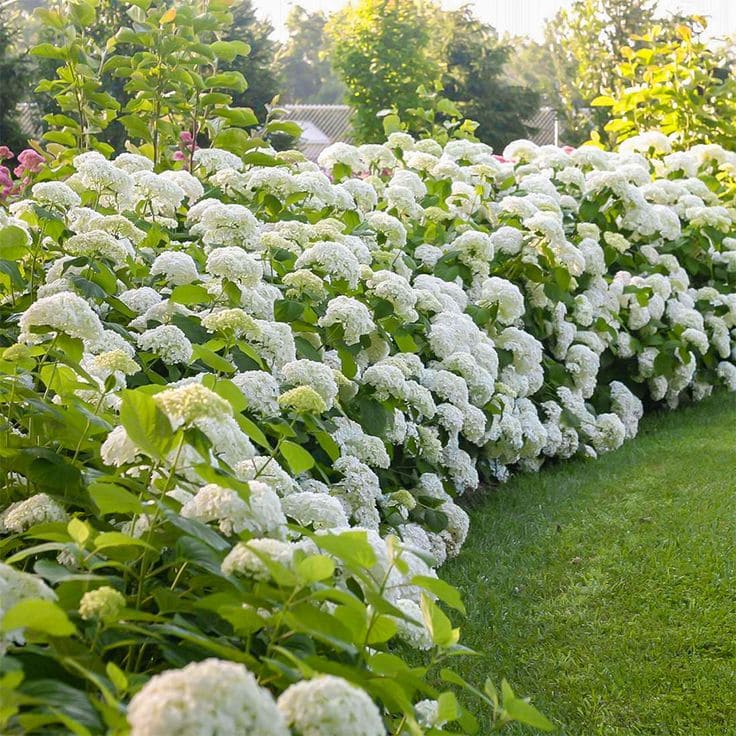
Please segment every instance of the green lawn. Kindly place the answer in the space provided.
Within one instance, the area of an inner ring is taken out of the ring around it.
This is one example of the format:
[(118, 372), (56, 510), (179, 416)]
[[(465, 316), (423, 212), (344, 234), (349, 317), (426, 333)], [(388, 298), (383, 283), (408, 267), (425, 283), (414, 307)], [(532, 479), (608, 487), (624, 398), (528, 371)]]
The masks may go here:
[(599, 460), (566, 462), (533, 475), (514, 477), (506, 486), (488, 495), (472, 513), (471, 535), (460, 557), (443, 569), (443, 576), (462, 589), (470, 616), (463, 627), (463, 643), (485, 653), (482, 657), (465, 659), (459, 669), (470, 681), (482, 683), (487, 673), (497, 683), (505, 676), (519, 694), (532, 695), (532, 702), (559, 726), (558, 733), (573, 736), (594, 735), (729, 736), (736, 732), (736, 398), (720, 394), (695, 407), (645, 418), (638, 438)]

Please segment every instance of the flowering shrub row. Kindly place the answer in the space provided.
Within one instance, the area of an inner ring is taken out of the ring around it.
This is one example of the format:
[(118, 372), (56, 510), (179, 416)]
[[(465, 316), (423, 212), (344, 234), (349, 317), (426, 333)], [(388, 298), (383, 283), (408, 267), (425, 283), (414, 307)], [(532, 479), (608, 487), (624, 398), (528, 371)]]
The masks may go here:
[[(260, 152), (245, 160), (222, 149), (198, 149), (191, 168), (154, 172), (152, 161), (130, 152), (109, 161), (94, 151), (37, 174), (32, 188), (0, 214), (2, 466), (5, 482), (0, 528), (0, 642), (6, 651), (0, 676), (10, 696), (0, 715), (5, 733), (62, 725), (75, 733), (347, 735), (473, 733), (475, 720), (439, 682), (464, 686), (452, 671), (435, 667), (462, 650), (448, 612), (464, 610), (456, 590), (437, 578), (436, 568), (462, 548), (469, 522), (456, 498), (517, 468), (537, 471), (548, 458), (595, 457), (635, 435), (645, 404), (700, 399), (720, 384), (736, 391), (736, 239), (732, 239), (736, 155), (711, 146), (673, 154), (658, 134), (631, 139), (615, 154), (588, 147), (569, 151), (517, 141), (500, 157), (478, 142), (417, 140), (394, 132), (385, 145), (333, 145), (314, 166), (295, 153)], [(515, 718), (545, 728), (548, 723), (504, 684), (501, 703), (490, 682), (480, 694), (500, 725)], [(413, 667), (401, 657), (404, 646), (426, 651), (426, 666)]]

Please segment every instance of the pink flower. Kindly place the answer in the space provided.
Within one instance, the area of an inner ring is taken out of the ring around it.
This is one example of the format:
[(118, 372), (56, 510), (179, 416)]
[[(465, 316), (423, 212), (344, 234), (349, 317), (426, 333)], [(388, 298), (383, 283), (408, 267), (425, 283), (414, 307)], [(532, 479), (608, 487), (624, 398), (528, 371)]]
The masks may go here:
[(26, 174), (39, 172), (45, 162), (45, 158), (33, 149), (24, 149), (18, 156), (19, 165), (14, 170), (15, 175), (20, 178)]
[(13, 187), (13, 183), (10, 170), (7, 167), (0, 165), (0, 199), (5, 199), (12, 193)]
[(180, 140), (186, 150), (193, 151), (197, 149), (196, 138), (192, 132), (188, 131), (182, 131), (180, 134)]
[(495, 154), (491, 156), (496, 160), (501, 163), (510, 163), (510, 161), (501, 155)]
[(16, 155), (6, 146), (2, 145), (0, 148), (0, 163), (4, 160), (11, 159)]
[(172, 156), (173, 161), (185, 161), (187, 157), (185, 153), (181, 151), (175, 151)]
[(562, 151), (566, 153), (567, 154), (571, 154), (575, 149), (574, 147), (567, 145), (563, 146), (562, 147)]

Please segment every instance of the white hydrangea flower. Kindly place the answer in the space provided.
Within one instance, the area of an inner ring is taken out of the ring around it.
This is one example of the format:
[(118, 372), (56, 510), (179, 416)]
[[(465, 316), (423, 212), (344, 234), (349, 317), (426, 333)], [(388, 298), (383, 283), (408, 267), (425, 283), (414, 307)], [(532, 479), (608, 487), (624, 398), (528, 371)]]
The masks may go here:
[(131, 174), (137, 171), (153, 171), (154, 166), (154, 162), (150, 159), (142, 155), (125, 152), (118, 155), (112, 162), (118, 168)]
[(252, 213), (246, 207), (236, 204), (223, 204), (218, 202), (207, 207), (202, 213), (197, 223), (192, 226), (190, 231), (192, 235), (201, 236), (203, 243), (207, 246), (237, 246), (250, 250), (258, 250), (259, 223)]
[(407, 239), (407, 231), (403, 224), (399, 219), (388, 214), (382, 211), (374, 211), (366, 214), (365, 219), (366, 224), (384, 238), (387, 244), (397, 248), (402, 248), (406, 245)]
[(380, 438), (365, 433), (360, 425), (345, 417), (335, 417), (333, 421), (337, 428), (331, 435), (340, 448), (343, 455), (353, 455), (371, 467), (387, 468), (390, 466), (390, 459), (383, 442)]
[(278, 404), (277, 400), (280, 392), (278, 381), (270, 374), (264, 371), (246, 371), (235, 375), (231, 380), (238, 387), (245, 397), (248, 404), (247, 408), (265, 417), (278, 415)]
[(132, 462), (140, 451), (138, 447), (131, 441), (123, 426), (119, 425), (110, 432), (100, 448), (100, 453), (102, 460), (106, 465), (119, 466)]
[(277, 704), (287, 724), (302, 736), (385, 736), (386, 731), (379, 710), (366, 692), (342, 678), (331, 675), (322, 675), (313, 679), (299, 682), (288, 687), (278, 699)]
[(193, 355), (193, 348), (192, 344), (181, 329), (173, 325), (162, 325), (158, 327), (147, 330), (137, 337), (138, 346), (143, 350), (157, 353), (163, 362), (168, 364), (189, 363)]
[(297, 492), (299, 488), (295, 480), (281, 466), (276, 460), (269, 456), (255, 456), (237, 463), (234, 467), (235, 472), (239, 479), (246, 481), (257, 480), (267, 485), (281, 497), (285, 497)]
[(118, 295), (119, 300), (137, 314), (143, 314), (163, 300), (159, 293), (150, 287), (139, 287), (141, 288), (130, 289), (125, 291)]
[(65, 522), (68, 518), (64, 509), (53, 499), (45, 493), (38, 493), (24, 500), (13, 503), (0, 514), (0, 531), (20, 533), (37, 524), (55, 522)]
[(481, 293), (478, 302), (480, 306), (488, 307), (497, 306), (496, 318), (503, 324), (512, 324), (522, 317), (525, 311), (524, 298), (518, 287), (505, 279), (494, 277), (490, 277), (484, 281), (481, 287)]
[(403, 641), (415, 649), (424, 650), (428, 650), (432, 648), (433, 644), (431, 636), (424, 623), (422, 612), (418, 604), (412, 600), (403, 598), (395, 601), (394, 605), (401, 610), (404, 615), (410, 620), (403, 619), (396, 617), (396, 621), (398, 629), (397, 636)]
[(257, 538), (236, 544), (224, 559), (221, 568), (223, 573), (227, 575), (239, 574), (259, 580), (267, 580), (270, 576), (269, 569), (263, 561), (263, 557), (290, 569), (292, 564), (294, 553), (299, 547), (293, 543), (271, 538)]
[(151, 266), (150, 272), (151, 276), (164, 275), (167, 281), (175, 285), (182, 285), (191, 283), (199, 279), (196, 263), (192, 257), (185, 253), (174, 251), (166, 251), (157, 256)]
[(47, 327), (53, 330), (65, 333), (71, 337), (89, 340), (99, 339), (103, 332), (103, 327), (99, 317), (86, 300), (71, 292), (63, 291), (49, 296), (40, 298), (29, 306), (22, 314), (19, 322), (20, 330), (19, 342), (35, 342), (32, 332), (34, 327)]
[(81, 199), (78, 194), (63, 182), (40, 182), (32, 186), (32, 195), (38, 202), (44, 206), (64, 211), (77, 207), (81, 204)]
[(305, 268), (314, 268), (333, 279), (338, 279), (346, 281), (351, 289), (356, 289), (360, 276), (360, 264), (353, 252), (343, 244), (325, 241), (320, 241), (310, 245), (297, 259), (294, 267), (298, 269)]
[(284, 383), (288, 386), (306, 385), (315, 390), (325, 402), (327, 409), (332, 408), (338, 393), (338, 388), (333, 371), (330, 367), (322, 363), (306, 359), (301, 359), (284, 364), (280, 369)]
[(372, 294), (390, 303), (397, 317), (408, 323), (417, 321), (419, 315), (414, 308), (417, 300), (416, 292), (406, 279), (398, 274), (385, 270), (371, 272), (366, 284)]
[(722, 361), (718, 363), (717, 370), (717, 374), (726, 387), (731, 391), (736, 391), (736, 365), (727, 361)]
[(221, 169), (228, 168), (234, 169), (241, 172), (243, 168), (243, 162), (239, 157), (223, 149), (211, 148), (201, 148), (194, 151), (193, 158), (194, 165), (201, 167), (207, 174), (211, 174)]
[(103, 230), (94, 229), (70, 237), (65, 243), (65, 248), (67, 252), (73, 255), (105, 258), (113, 262), (116, 268), (125, 264), (127, 258), (134, 255), (134, 251), (129, 241), (117, 239)]
[(321, 151), (316, 162), (325, 169), (330, 170), (336, 165), (339, 164), (349, 167), (352, 171), (361, 171), (363, 168), (363, 160), (360, 150), (354, 146), (342, 142), (338, 142), (330, 145)]
[(173, 180), (150, 171), (139, 170), (132, 173), (136, 194), (145, 204), (143, 211), (144, 218), (151, 215), (155, 221), (158, 217), (168, 218), (175, 218), (177, 210), (180, 206), (186, 195), (185, 191)]
[(375, 331), (376, 327), (369, 310), (364, 304), (350, 297), (339, 295), (328, 302), (325, 314), (319, 319), (318, 324), (322, 327), (329, 327), (335, 325), (342, 326), (346, 345), (352, 345), (358, 343), (361, 337)]
[(197, 202), (204, 195), (204, 189), (200, 181), (186, 170), (168, 170), (161, 173), (160, 176), (171, 181), (175, 184), (184, 192), (186, 197), (190, 204)]
[(337, 499), (321, 493), (303, 491), (298, 493), (294, 493), (282, 499), (282, 507), (285, 514), (293, 519), (299, 524), (306, 527), (311, 527), (316, 530), (325, 529), (341, 529), (349, 526), (348, 520), (343, 507)]
[(206, 265), (207, 272), (211, 275), (226, 278), (237, 283), (242, 287), (254, 287), (260, 282), (263, 276), (263, 263), (241, 247), (235, 246), (217, 248), (209, 254)]
[(102, 586), (94, 590), (86, 592), (81, 598), (79, 606), (79, 611), (81, 618), (85, 620), (98, 619), (105, 621), (113, 621), (117, 620), (125, 606), (125, 597), (117, 590), (109, 586)]
[(334, 469), (343, 475), (343, 480), (329, 491), (340, 500), (347, 514), (353, 517), (358, 524), (370, 529), (378, 529), (380, 519), (376, 505), (382, 494), (378, 477), (370, 468), (356, 457), (350, 456), (343, 456), (334, 462)]
[(288, 736), (289, 732), (282, 714), (268, 691), (258, 685), (256, 678), (242, 664), (215, 659), (207, 659), (200, 662), (192, 663), (179, 670), (168, 670), (150, 679), (132, 699), (127, 709), (127, 718), (131, 728), (131, 736), (219, 736), (223, 734), (249, 734), (253, 736)]

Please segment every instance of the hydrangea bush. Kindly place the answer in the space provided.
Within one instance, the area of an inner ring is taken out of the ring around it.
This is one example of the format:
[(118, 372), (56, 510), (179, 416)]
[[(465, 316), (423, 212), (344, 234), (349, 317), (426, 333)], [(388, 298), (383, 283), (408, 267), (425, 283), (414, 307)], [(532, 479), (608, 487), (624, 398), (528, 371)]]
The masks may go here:
[[(333, 145), (313, 164), (294, 151), (279, 153), (235, 127), (250, 120), (213, 89), (243, 84), (216, 72), (216, 59), (246, 52), (215, 40), (205, 54), (197, 34), (217, 22), (141, 4), (132, 14), (136, 31), (118, 33), (117, 43), (179, 49), (185, 63), (209, 69), (204, 81), (177, 75), (167, 110), (153, 72), (135, 76), (124, 55), (110, 57), (104, 67), (131, 74), (125, 129), (142, 142), (115, 157), (96, 137), (117, 114), (74, 70), (97, 53), (70, 34), (58, 80), (62, 127), (3, 186), (0, 213), (0, 473), (0, 728), (3, 733), (313, 735), (475, 733), (478, 725), (454, 692), (477, 695), (497, 729), (515, 719), (546, 730), (551, 724), (508, 687), (475, 689), (446, 666), (451, 657), (465, 652), (454, 624), (464, 611), (458, 591), (437, 577), (438, 567), (460, 551), (469, 529), (461, 495), (556, 458), (595, 457), (634, 436), (645, 407), (701, 399), (719, 385), (736, 391), (736, 320), (735, 155), (713, 145), (672, 154), (667, 137), (652, 133), (627, 140), (618, 153), (514, 143), (500, 156), (470, 140), (419, 140), (395, 131), (383, 145)], [(70, 90), (90, 96), (75, 120)], [(198, 147), (204, 128), (217, 147)]]
[[(64, 727), (73, 733), (192, 734), (373, 734), (473, 733), (475, 720), (439, 682), (466, 686), (443, 662), (463, 650), (451, 619), (464, 611), (457, 592), (437, 577), (437, 568), (460, 551), (469, 529), (461, 495), (518, 470), (537, 471), (547, 460), (612, 451), (635, 434), (645, 406), (702, 399), (718, 385), (736, 391), (736, 247), (733, 200), (736, 155), (710, 145), (670, 154), (666, 137), (651, 134), (628, 140), (620, 152), (542, 147), (520, 140), (497, 157), (483, 144), (460, 140), (441, 145), (394, 132), (383, 145), (333, 145), (313, 165), (296, 152), (267, 152), (268, 165), (248, 165), (229, 151), (211, 148), (160, 172), (142, 155), (85, 153), (44, 173), (0, 214), (2, 473), (0, 624), (3, 734)], [(502, 705), (490, 681), (482, 693), (499, 726), (516, 717), (544, 728), (548, 723), (504, 684)], [(407, 647), (424, 652), (422, 667), (407, 663)]]

